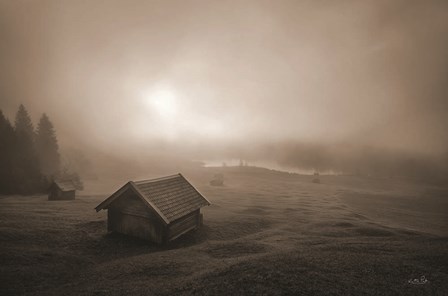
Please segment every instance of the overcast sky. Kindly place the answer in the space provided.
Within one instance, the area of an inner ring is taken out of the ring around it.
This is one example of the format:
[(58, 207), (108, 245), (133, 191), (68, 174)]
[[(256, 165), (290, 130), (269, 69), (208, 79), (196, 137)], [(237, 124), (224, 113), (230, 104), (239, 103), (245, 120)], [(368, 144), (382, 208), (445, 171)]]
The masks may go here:
[(162, 141), (174, 147), (195, 147), (269, 144), (278, 142), (347, 143), (439, 154), (448, 150), (447, 114), (448, 104), (448, 1), (442, 1), (124, 1), (76, 0), (40, 1), (0, 0), (0, 107), (12, 120), (20, 102), (26, 105), (35, 122), (42, 112), (46, 112), (55, 125), (62, 146), (85, 145), (122, 152), (131, 147), (140, 149)]

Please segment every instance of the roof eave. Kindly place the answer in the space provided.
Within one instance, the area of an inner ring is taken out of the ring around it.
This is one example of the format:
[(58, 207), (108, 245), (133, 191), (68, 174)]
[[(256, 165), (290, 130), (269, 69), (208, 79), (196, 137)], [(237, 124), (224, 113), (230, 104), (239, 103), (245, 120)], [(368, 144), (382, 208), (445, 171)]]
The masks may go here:
[(124, 192), (130, 184), (130, 182), (127, 183), (121, 187), (115, 192), (105, 200), (102, 202), (96, 207), (95, 208), (96, 212), (100, 212), (99, 211), (107, 208), (107, 207), (113, 200)]

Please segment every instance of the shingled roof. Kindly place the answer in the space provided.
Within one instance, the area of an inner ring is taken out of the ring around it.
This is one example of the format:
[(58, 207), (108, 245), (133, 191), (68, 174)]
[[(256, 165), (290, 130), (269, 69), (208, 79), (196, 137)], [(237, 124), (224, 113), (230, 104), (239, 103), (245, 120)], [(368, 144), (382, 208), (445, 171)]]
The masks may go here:
[(71, 180), (55, 180), (54, 182), (60, 190), (65, 191), (71, 191), (76, 190), (76, 188), (74, 184)]
[(184, 176), (180, 174), (148, 180), (129, 182), (95, 208), (97, 212), (103, 209), (107, 209), (112, 202), (119, 196), (128, 190), (132, 190), (149, 207), (155, 210), (164, 221), (168, 224), (204, 206), (210, 205), (210, 202), (201, 194), (186, 180)]

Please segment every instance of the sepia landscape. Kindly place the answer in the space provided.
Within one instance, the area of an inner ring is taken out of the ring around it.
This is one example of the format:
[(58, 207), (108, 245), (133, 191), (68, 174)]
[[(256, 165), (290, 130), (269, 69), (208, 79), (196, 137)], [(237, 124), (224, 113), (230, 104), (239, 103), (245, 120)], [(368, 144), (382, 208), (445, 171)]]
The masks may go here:
[(0, 295), (441, 295), (448, 295), (448, 85), (448, 4), (444, 1), (140, 1), (0, 0), (0, 230)]

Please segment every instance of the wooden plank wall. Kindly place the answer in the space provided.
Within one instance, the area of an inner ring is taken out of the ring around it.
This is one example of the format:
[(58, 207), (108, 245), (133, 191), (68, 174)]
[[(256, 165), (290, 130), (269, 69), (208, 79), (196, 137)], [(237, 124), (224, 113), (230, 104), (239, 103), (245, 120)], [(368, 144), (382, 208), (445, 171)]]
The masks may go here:
[(66, 200), (74, 200), (75, 198), (75, 192), (74, 190), (72, 191), (61, 192), (61, 199)]
[(142, 200), (136, 196), (131, 192), (125, 192), (122, 196), (118, 198), (112, 203), (110, 207), (123, 213), (126, 213), (132, 215), (146, 217), (154, 219), (158, 219), (158, 216), (144, 204)]
[(172, 240), (185, 233), (189, 231), (198, 227), (199, 227), (200, 214), (199, 210), (198, 210), (194, 212), (181, 218), (169, 225), (169, 229), (168, 240)]
[(144, 217), (121, 212), (113, 209), (108, 209), (108, 230), (113, 231), (124, 234), (133, 236), (158, 243), (163, 243), (163, 233), (164, 227), (159, 221)]
[(75, 198), (75, 191), (69, 191), (65, 192), (55, 188), (56, 189), (51, 189), (51, 191), (48, 198), (50, 200), (74, 200)]

